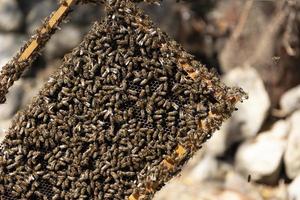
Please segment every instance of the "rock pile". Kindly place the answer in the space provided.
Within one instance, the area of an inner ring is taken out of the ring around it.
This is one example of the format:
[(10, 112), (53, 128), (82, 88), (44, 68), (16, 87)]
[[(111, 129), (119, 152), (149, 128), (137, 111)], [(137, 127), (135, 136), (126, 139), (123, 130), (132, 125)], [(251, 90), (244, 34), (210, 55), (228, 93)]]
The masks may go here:
[(117, 0), (107, 8), (107, 15), (103, 21), (95, 23), (80, 45), (64, 58), (63, 64), (49, 80), (33, 101), (21, 112), (17, 114), (2, 144), (0, 154), (0, 193), (2, 199), (107, 199), (150, 198), (168, 181), (181, 170), (183, 165), (201, 146), (235, 109), (235, 104), (246, 96), (240, 88), (224, 86), (215, 73), (209, 72), (207, 68), (197, 61), (178, 44), (153, 25), (150, 19), (145, 15), (131, 1)]

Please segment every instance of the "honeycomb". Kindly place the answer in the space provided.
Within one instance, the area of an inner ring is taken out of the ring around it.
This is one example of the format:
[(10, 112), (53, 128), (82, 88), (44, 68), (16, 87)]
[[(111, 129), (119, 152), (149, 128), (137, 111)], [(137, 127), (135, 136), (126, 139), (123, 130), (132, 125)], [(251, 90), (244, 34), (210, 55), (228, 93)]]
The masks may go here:
[(152, 198), (155, 192), (161, 189), (167, 181), (180, 172), (182, 167), (221, 124), (235, 109), (235, 104), (246, 95), (240, 88), (230, 88), (221, 83), (217, 75), (209, 70), (153, 24), (149, 18), (134, 4), (129, 1), (115, 1), (107, 6), (106, 18), (100, 22), (96, 22), (81, 44), (65, 57), (62, 66), (50, 78), (38, 95), (27, 108), (17, 114), (0, 149), (0, 197), (5, 200), (26, 199), (126, 199), (134, 200)]

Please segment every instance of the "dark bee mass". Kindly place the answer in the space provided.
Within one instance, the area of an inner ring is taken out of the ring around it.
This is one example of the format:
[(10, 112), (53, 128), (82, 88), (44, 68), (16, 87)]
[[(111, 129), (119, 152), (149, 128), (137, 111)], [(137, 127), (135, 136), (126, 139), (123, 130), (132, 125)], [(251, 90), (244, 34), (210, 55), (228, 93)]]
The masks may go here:
[(235, 103), (241, 99), (244, 94), (241, 90), (227, 87), (221, 84), (217, 76), (210, 72), (164, 33), (157, 29), (148, 18), (134, 4), (121, 0), (107, 8), (107, 17), (101, 22), (96, 23), (80, 45), (64, 58), (64, 63), (52, 77), (27, 109), (17, 115), (2, 145), (0, 153), (0, 189), (1, 199), (125, 199), (132, 197), (137, 198), (142, 195), (149, 199), (173, 176), (179, 172), (183, 165), (201, 146), (231, 113), (234, 109)]

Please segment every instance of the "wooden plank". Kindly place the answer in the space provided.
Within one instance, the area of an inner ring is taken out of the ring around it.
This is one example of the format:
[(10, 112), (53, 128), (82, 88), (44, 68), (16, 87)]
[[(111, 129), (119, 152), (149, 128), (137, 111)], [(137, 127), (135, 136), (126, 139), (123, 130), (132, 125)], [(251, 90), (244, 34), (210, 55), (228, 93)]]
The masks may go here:
[[(75, 0), (66, 0), (57, 10), (52, 16), (49, 20), (46, 26), (48, 27), (46, 29), (45, 27), (41, 30), (41, 34), (45, 34), (51, 32), (56, 25), (57, 25), (63, 16), (67, 13), (70, 8), (75, 2)], [(20, 56), (18, 60), (20, 62), (25, 61), (30, 58), (30, 57), (39, 46), (39, 43), (37, 39), (34, 39), (27, 47)]]

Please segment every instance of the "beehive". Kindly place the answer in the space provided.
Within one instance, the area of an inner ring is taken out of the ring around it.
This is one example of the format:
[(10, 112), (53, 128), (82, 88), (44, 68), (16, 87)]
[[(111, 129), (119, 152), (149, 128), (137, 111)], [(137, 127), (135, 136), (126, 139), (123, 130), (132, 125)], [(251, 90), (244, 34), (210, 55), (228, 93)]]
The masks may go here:
[(150, 199), (169, 180), (178, 173), (186, 161), (190, 158), (233, 111), (236, 103), (244, 97), (242, 90), (237, 88), (230, 88), (221, 83), (218, 77), (197, 61), (180, 46), (159, 29), (154, 26), (150, 19), (137, 8), (135, 4), (128, 1), (116, 1), (108, 5), (106, 18), (100, 22), (96, 22), (81, 44), (65, 57), (63, 64), (49, 80), (39, 94), (25, 110), (17, 114), (1, 147), (0, 158), (0, 189), (1, 199), (132, 199)]

